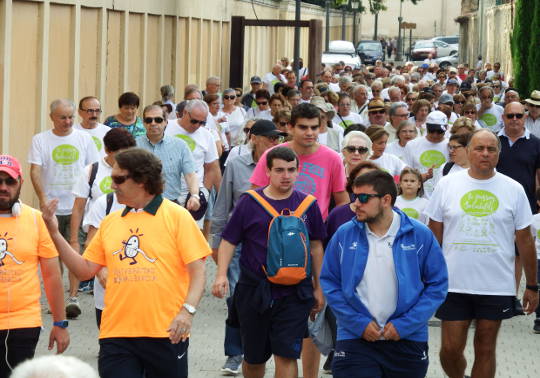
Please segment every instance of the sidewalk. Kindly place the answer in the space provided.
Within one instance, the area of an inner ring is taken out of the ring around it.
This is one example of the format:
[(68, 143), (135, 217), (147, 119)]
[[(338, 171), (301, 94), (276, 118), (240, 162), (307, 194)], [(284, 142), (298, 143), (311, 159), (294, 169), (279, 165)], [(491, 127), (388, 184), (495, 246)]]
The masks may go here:
[[(225, 360), (223, 353), (224, 323), (226, 316), (226, 308), (225, 301), (213, 297), (209, 291), (214, 278), (215, 270), (215, 265), (212, 260), (208, 258), (207, 267), (207, 289), (195, 318), (189, 350), (189, 361), (190, 377), (197, 378), (213, 378), (221, 376), (220, 369)], [(539, 376), (540, 365), (538, 361), (540, 354), (540, 336), (532, 332), (534, 316), (519, 316), (503, 323), (498, 339), (497, 366), (497, 377), (504, 378), (531, 378)], [(98, 334), (95, 321), (93, 297), (87, 294), (79, 294), (83, 314), (76, 320), (72, 320), (69, 327), (71, 342), (66, 354), (75, 356), (89, 363), (97, 368), (98, 345), (97, 340)], [(445, 377), (440, 366), (438, 355), (440, 344), (440, 329), (436, 327), (430, 327), (430, 333), (429, 352), (430, 364), (427, 377), (434, 378), (440, 378)], [(45, 328), (40, 337), (36, 355), (48, 354), (47, 347), (49, 333), (52, 322), (51, 316), (46, 314), (46, 305), (43, 301), (43, 317)], [(466, 353), (470, 371), (473, 356), (472, 341), (472, 336), (470, 332)], [(274, 377), (273, 364), (269, 362), (266, 377)], [(320, 377), (330, 377), (321, 371)], [(324, 356), (321, 360), (321, 368), (324, 361)]]

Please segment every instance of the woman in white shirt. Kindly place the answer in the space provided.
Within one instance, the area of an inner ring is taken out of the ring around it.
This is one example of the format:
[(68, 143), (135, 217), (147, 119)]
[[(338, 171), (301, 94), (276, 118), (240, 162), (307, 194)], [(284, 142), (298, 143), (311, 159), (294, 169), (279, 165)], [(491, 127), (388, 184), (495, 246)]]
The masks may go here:
[(382, 126), (372, 125), (366, 131), (366, 133), (372, 141), (372, 153), (369, 159), (383, 170), (397, 178), (405, 167), (405, 163), (396, 156), (385, 152), (387, 142), (389, 135), (387, 131)]
[(409, 118), (410, 121), (414, 122), (419, 131), (420, 135), (422, 136), (426, 134), (426, 120), (431, 108), (431, 103), (427, 100), (421, 99), (416, 101), (413, 105), (412, 109), (413, 117)]
[(344, 159), (345, 171), (347, 178), (350, 172), (361, 162), (367, 159), (372, 153), (372, 143), (369, 137), (364, 132), (358, 131), (351, 131), (344, 136), (342, 152)]
[(340, 93), (338, 103), (338, 110), (336, 115), (333, 119), (333, 122), (339, 125), (345, 129), (352, 124), (363, 124), (363, 119), (359, 114), (351, 112), (351, 97), (346, 93)]
[(408, 120), (400, 122), (398, 126), (396, 133), (396, 140), (392, 143), (386, 146), (385, 152), (396, 156), (404, 162), (405, 156), (405, 148), (407, 143), (411, 140), (415, 139), (418, 135), (418, 130), (413, 122)]
[(239, 144), (242, 136), (242, 127), (246, 118), (246, 112), (242, 107), (235, 104), (237, 98), (235, 89), (229, 88), (223, 91), (222, 99), (223, 101), (223, 108), (221, 109), (220, 116), (223, 120), (222, 123), (229, 133), (229, 144), (233, 147)]

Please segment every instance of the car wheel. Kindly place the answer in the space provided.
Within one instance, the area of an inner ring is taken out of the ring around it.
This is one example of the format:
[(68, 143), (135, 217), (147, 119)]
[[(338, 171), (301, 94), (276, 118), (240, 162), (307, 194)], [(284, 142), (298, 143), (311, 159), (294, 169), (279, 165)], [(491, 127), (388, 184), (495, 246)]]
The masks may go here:
[(449, 65), (450, 67), (451, 63), (447, 61), (444, 61), (440, 63), (439, 66), (442, 69), (446, 69)]
[(454, 50), (450, 52), (450, 55), (456, 54), (457, 52), (458, 51)]

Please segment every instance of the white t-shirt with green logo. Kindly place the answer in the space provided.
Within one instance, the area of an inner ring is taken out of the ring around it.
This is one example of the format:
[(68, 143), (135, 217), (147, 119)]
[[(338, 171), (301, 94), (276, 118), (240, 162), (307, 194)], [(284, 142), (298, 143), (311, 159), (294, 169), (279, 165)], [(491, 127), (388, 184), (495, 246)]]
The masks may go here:
[(41, 180), (45, 194), (48, 199), (59, 198), (57, 215), (67, 215), (71, 214), (74, 198), (72, 191), (73, 186), (83, 171), (85, 166), (99, 160), (99, 155), (92, 137), (87, 133), (74, 129), (68, 136), (57, 136), (50, 130), (34, 135), (28, 159), (29, 163), (41, 166)]
[(468, 169), (442, 178), (436, 188), (425, 210), (428, 217), (443, 224), (443, 251), (448, 267), (450, 292), (485, 295), (499, 295), (512, 296), (516, 293), (514, 271), (515, 249), (514, 245), (515, 231), (528, 227), (533, 219), (528, 200), (523, 188), (518, 182), (498, 172), (491, 178), (486, 180), (478, 180), (470, 177)]
[[(503, 107), (493, 103), (490, 109), (486, 110), (483, 114), (479, 116), (478, 122), (482, 128), (486, 128), (491, 130), (494, 132), (498, 132), (501, 128), (503, 126), (503, 122), (502, 117), (504, 113)], [(478, 112), (480, 109), (480, 104), (476, 105)]]
[(396, 156), (385, 152), (379, 158), (375, 159), (370, 159), (370, 161), (377, 165), (380, 169), (394, 176), (400, 176), (401, 172), (406, 166), (404, 162)]
[[(204, 164), (210, 163), (215, 161), (219, 158), (214, 137), (208, 129), (204, 127), (199, 127), (194, 133), (190, 133), (181, 127), (178, 123), (168, 124), (164, 134), (167, 135), (177, 137), (185, 141), (191, 151), (193, 156), (194, 166), (201, 186), (202, 186), (204, 177)], [(188, 188), (184, 180), (182, 183), (182, 192), (187, 192)]]
[(428, 200), (422, 197), (417, 197), (412, 200), (407, 200), (401, 195), (396, 198), (395, 206), (398, 208), (411, 218), (415, 219), (427, 225), (429, 219), (425, 213), (425, 209), (428, 202)]
[(405, 148), (405, 161), (408, 167), (417, 169), (422, 173), (426, 173), (433, 165), (433, 178), (430, 179), (424, 182), (424, 191), (426, 199), (430, 197), (439, 179), (442, 175), (439, 172), (448, 160), (448, 140), (446, 139), (439, 143), (433, 143), (427, 140), (426, 137), (421, 137), (408, 142)]
[(350, 112), (349, 115), (345, 116), (339, 116), (337, 113), (332, 120), (333, 123), (337, 124), (343, 128), (344, 129), (353, 124), (363, 124), (363, 119), (360, 115), (356, 113)]
[[(106, 162), (104, 158), (101, 158), (98, 162), (98, 168), (96, 174), (96, 176), (91, 189), (92, 193), (92, 197), (88, 204), (87, 208), (103, 194), (107, 194), (113, 191), (111, 187), (112, 182), (111, 175), (112, 167)], [(89, 183), (92, 168), (92, 164), (89, 164), (84, 170), (77, 180), (73, 187), (72, 191), (76, 198), (88, 198), (90, 190)]]
[(92, 129), (87, 129), (83, 127), (79, 124), (75, 124), (72, 128), (79, 130), (84, 131), (91, 135), (99, 153), (100, 157), (104, 157), (106, 155), (103, 140), (106, 133), (112, 129), (110, 127), (100, 123), (98, 123), (96, 127)]
[(533, 219), (531, 227), (531, 231), (533, 235), (535, 242), (535, 247), (537, 254), (537, 259), (539, 259), (540, 261), (540, 214), (534, 214)]

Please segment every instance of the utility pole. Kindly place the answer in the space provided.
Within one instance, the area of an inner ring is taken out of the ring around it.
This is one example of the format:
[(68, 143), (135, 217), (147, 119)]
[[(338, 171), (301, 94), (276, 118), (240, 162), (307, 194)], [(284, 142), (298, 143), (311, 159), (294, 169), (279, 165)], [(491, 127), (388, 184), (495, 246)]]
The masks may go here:
[(330, 31), (330, 0), (326, 0), (325, 4), (326, 6), (326, 19), (325, 38), (325, 51), (328, 51), (329, 47)]
[(346, 40), (346, 4), (342, 4), (342, 27), (341, 40)]
[(293, 69), (295, 73), (297, 80), (297, 84), (298, 86), (300, 81), (299, 72), (299, 66), (300, 44), (300, 27), (298, 24), (301, 19), (300, 10), (301, 12), (301, 0), (296, 0), (295, 19), (297, 23), (295, 27), (294, 36), (294, 56), (293, 60), (294, 64)]
[(402, 10), (403, 0), (400, 0), (400, 11), (398, 19), (398, 26), (399, 24), (398, 32), (397, 51), (396, 61), (401, 61), (402, 59), (402, 37), (401, 30), (402, 32), (401, 25), (403, 19), (402, 16)]
[(352, 8), (353, 16), (353, 36), (352, 41), (356, 49), (357, 41), (357, 27), (356, 20), (358, 7), (360, 2), (357, 0), (351, 0), (350, 3)]
[(374, 31), (373, 40), (378, 40), (378, 10), (375, 14), (374, 27)]

